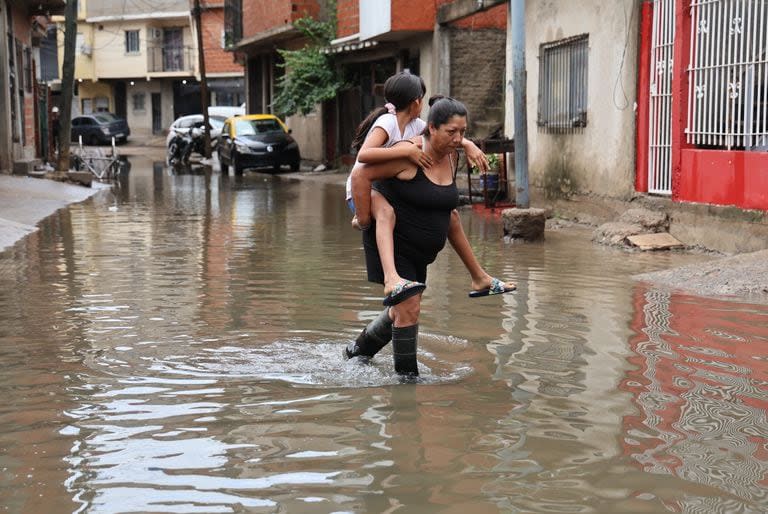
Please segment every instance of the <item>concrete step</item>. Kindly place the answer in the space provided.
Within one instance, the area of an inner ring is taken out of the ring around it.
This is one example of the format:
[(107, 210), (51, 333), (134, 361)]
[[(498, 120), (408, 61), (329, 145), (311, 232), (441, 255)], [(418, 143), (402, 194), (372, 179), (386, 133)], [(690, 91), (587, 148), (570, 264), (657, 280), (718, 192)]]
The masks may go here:
[(29, 175), (29, 173), (42, 165), (42, 161), (39, 159), (22, 159), (13, 162), (13, 175), (21, 175), (25, 176)]

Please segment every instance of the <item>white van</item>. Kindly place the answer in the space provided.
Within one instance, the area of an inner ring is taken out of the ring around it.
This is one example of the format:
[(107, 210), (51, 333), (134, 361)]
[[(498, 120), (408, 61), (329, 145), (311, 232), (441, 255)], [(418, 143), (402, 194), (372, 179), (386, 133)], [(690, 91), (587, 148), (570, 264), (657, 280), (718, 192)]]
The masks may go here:
[(245, 105), (244, 103), (241, 107), (233, 106), (208, 106), (208, 112), (209, 116), (214, 116), (225, 119), (233, 116), (242, 115), (246, 114)]

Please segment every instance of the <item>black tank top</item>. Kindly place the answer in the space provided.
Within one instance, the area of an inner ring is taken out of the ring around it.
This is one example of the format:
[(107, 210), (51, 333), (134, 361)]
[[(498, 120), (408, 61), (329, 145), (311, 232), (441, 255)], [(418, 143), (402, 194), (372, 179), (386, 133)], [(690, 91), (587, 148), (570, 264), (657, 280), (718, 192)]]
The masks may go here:
[(387, 199), (395, 211), (396, 221), (394, 232), (395, 254), (426, 263), (432, 263), (444, 246), (447, 238), (451, 213), (459, 204), (459, 195), (455, 180), (455, 171), (453, 181), (448, 185), (439, 185), (434, 183), (427, 177), (422, 168), (418, 166), (415, 177), (408, 180), (392, 178), (374, 183), (373, 187)]

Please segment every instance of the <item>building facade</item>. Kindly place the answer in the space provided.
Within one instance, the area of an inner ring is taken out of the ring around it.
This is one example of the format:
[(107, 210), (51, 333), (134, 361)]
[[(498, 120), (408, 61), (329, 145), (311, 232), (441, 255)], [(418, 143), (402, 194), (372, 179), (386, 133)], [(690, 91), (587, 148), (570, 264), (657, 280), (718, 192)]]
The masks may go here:
[[(646, 0), (556, 2), (529, 0), (525, 5), (529, 171), (531, 185), (543, 191), (545, 197), (566, 199), (576, 195), (628, 200), (638, 195), (652, 195), (678, 202), (768, 210), (768, 67), (766, 63), (768, 15), (765, 2), (744, 2), (740, 0)], [(507, 132), (512, 135), (513, 115), (511, 75), (507, 75)]]
[(49, 124), (47, 114), (47, 88), (41, 81), (41, 44), (45, 39), (49, 29), (50, 16), (63, 12), (64, 4), (63, 0), (44, 0), (34, 3), (17, 0), (0, 0), (0, 106), (0, 173), (7, 173), (14, 169), (15, 164), (23, 163), (47, 156)]
[[(326, 20), (331, 14), (327, 0), (225, 0), (225, 30), (228, 47), (245, 65), (246, 89), (246, 111), (250, 113), (274, 113), (272, 107), (276, 84), (283, 72), (282, 59), (278, 50), (299, 48), (307, 42), (302, 33), (293, 24), (303, 17)], [(285, 121), (300, 146), (302, 158), (314, 161), (325, 161), (323, 121), (325, 106), (319, 105), (316, 110), (305, 116), (290, 116)]]
[[(201, 112), (200, 90), (200, 73), (196, 27), (189, 0), (168, 0), (161, 4), (129, 2), (118, 0), (81, 0), (82, 4), (78, 21), (75, 100), (72, 115), (103, 111), (113, 112), (127, 120), (133, 135), (161, 134), (178, 116)], [(203, 2), (201, 17), (205, 55), (210, 61), (211, 82), (209, 92), (209, 105), (239, 105), (242, 101), (242, 69), (223, 48), (223, 3)]]
[(226, 6), (232, 50), (244, 56), (247, 68), (248, 112), (270, 112), (276, 83), (282, 72), (279, 49), (297, 48), (306, 42), (293, 23), (305, 16), (327, 19), (334, 15), (337, 26), (336, 37), (325, 50), (332, 56), (347, 86), (333, 99), (319, 106), (309, 116), (293, 116), (287, 120), (302, 148), (302, 154), (310, 160), (351, 164), (350, 145), (356, 128), (371, 109), (384, 104), (383, 84), (388, 76), (406, 69), (425, 78), (429, 95), (438, 93), (457, 96), (466, 102), (471, 113), (470, 128), (473, 137), (482, 138), (503, 129), (505, 12), (501, 1), (472, 2), (473, 10), (464, 17), (437, 22), (437, 10), (448, 1), (414, 3), (406, 0), (336, 0), (334, 13), (330, 2), (306, 0), (226, 0)]

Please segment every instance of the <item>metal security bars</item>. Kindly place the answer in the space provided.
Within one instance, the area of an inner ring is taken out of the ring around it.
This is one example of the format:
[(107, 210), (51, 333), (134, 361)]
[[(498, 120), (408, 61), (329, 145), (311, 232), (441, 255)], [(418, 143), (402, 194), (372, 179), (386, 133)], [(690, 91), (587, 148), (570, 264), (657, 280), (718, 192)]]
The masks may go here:
[(537, 124), (542, 132), (580, 132), (587, 124), (588, 46), (588, 35), (584, 34), (559, 41), (541, 44), (539, 58), (540, 63), (539, 74), (538, 111)]
[(687, 124), (686, 132), (688, 143), (711, 148), (768, 149), (768, 0), (692, 0), (690, 5), (691, 23), (691, 37)]
[(226, 49), (237, 44), (243, 38), (243, 24), (242, 19), (243, 15), (242, 0), (225, 0), (224, 9), (224, 45)]
[(653, 5), (652, 35), (651, 48), (649, 130), (648, 189), (650, 193), (669, 195), (671, 191), (672, 180), (671, 165), (671, 124), (673, 61), (673, 49), (675, 34), (675, 0), (654, 0)]

